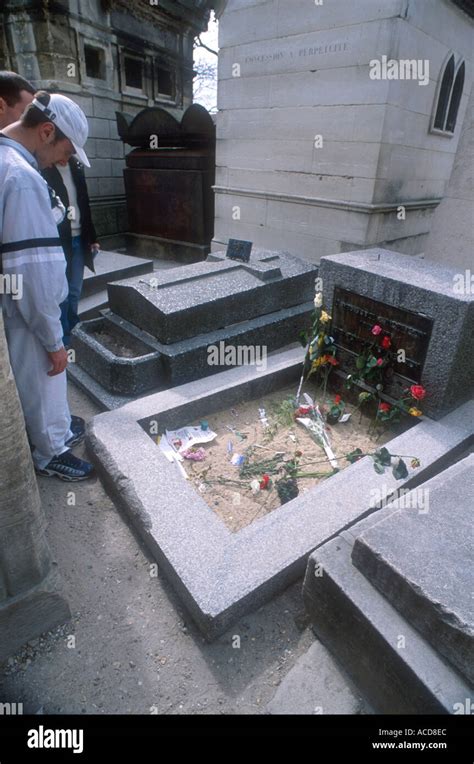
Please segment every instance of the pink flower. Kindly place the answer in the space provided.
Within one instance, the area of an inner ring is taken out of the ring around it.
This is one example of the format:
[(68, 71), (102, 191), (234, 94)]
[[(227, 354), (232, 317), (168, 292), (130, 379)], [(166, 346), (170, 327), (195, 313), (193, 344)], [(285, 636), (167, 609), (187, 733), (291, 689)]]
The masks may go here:
[(384, 359), (380, 358), (378, 359), (377, 360), (377, 365), (380, 366), (383, 364), (383, 360)]
[(378, 325), (374, 325), (371, 331), (373, 335), (378, 336), (382, 331), (382, 327)]

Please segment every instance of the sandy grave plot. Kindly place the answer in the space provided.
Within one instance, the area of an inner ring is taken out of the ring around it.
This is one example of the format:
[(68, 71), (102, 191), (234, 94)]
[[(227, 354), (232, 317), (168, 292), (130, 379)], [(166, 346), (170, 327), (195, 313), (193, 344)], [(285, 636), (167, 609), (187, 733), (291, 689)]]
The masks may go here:
[[(289, 401), (295, 394), (295, 386), (290, 386), (260, 398), (243, 402), (228, 410), (221, 411), (206, 417), (210, 429), (217, 434), (216, 440), (202, 446), (206, 453), (205, 460), (197, 462), (185, 459), (182, 464), (193, 485), (211, 509), (217, 513), (231, 531), (235, 532), (282, 505), (274, 482), (284, 474), (283, 464), (295, 459), (297, 453), (299, 472), (318, 473), (311, 477), (297, 477), (298, 493), (303, 493), (335, 473), (322, 447), (315, 442), (307, 430), (292, 418), (292, 408)], [(389, 430), (379, 436), (367, 433), (371, 421), (353, 406), (346, 404), (346, 413), (355, 412), (348, 422), (326, 426), (331, 446), (341, 470), (351, 465), (344, 456), (358, 448), (364, 453), (373, 452), (394, 436)], [(307, 384), (303, 389), (319, 404), (323, 412), (329, 408), (334, 399), (333, 394), (327, 394), (325, 406), (322, 397), (313, 385)], [(269, 487), (256, 493), (251, 488), (252, 480), (262, 481), (265, 474), (270, 478)], [(245, 476), (241, 474), (242, 467), (231, 464), (231, 459), (236, 453), (245, 457)], [(265, 409), (268, 426), (263, 425), (258, 413), (261, 408)], [(201, 419), (185, 424), (199, 426)], [(325, 512), (323, 506), (315, 510)], [(249, 468), (254, 474), (248, 475)]]

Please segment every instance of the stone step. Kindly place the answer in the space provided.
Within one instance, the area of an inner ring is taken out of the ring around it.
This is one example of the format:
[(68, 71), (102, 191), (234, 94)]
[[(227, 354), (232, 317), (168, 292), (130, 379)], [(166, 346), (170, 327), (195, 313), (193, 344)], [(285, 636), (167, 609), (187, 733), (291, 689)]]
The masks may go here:
[(398, 501), (402, 507), (361, 534), (355, 541), (352, 556), (353, 563), (361, 572), (421, 634), (469, 680), (474, 683), (474, 610), (471, 592), (473, 563), (472, 524), (472, 509), (474, 505), (474, 455), (470, 455)]
[(266, 712), (275, 715), (354, 715), (371, 713), (349, 678), (339, 669), (330, 653), (319, 641), (315, 641), (285, 676), (273, 698), (266, 706)]
[(96, 274), (92, 273), (89, 269), (85, 269), (82, 296), (86, 297), (98, 292), (103, 291), (107, 283), (136, 276), (153, 271), (154, 261), (152, 260), (134, 257), (113, 251), (102, 251), (96, 256), (95, 263)]
[(101, 291), (82, 298), (79, 303), (79, 317), (81, 321), (87, 320), (100, 317), (102, 310), (108, 307), (108, 294), (106, 289), (101, 290)]
[[(457, 709), (465, 707), (466, 699), (472, 697), (472, 691), (463, 678), (387, 600), (353, 564), (351, 556), (355, 540), (364, 531), (395, 513), (393, 505), (388, 505), (321, 546), (309, 558), (303, 589), (304, 600), (317, 636), (331, 651), (347, 672), (376, 713), (391, 714), (428, 714), (459, 713)], [(438, 571), (445, 570), (440, 563)]]

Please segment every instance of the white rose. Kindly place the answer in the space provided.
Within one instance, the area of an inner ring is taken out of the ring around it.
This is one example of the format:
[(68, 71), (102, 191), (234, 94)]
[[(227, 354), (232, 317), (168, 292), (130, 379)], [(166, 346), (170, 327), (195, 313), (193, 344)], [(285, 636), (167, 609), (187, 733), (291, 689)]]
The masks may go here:
[(322, 305), (322, 294), (321, 292), (317, 292), (315, 297), (314, 300), (315, 309), (316, 308), (320, 308)]

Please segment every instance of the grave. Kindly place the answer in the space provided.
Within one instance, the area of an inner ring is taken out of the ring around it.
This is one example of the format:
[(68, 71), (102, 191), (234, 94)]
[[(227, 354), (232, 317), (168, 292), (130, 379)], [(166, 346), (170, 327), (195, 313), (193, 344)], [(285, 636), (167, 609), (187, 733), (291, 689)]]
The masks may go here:
[(73, 333), (72, 345), (76, 355), (76, 363), (70, 365), (70, 374), (103, 408), (112, 409), (149, 392), (173, 387), (220, 371), (227, 366), (225, 355), (209, 363), (209, 348), (248, 348), (249, 352), (256, 347), (264, 349), (265, 354), (297, 341), (299, 331), (306, 327), (313, 309), (315, 266), (284, 252), (272, 252), (256, 249), (248, 262), (227, 258), (224, 252), (210, 254), (206, 261), (108, 284), (109, 311), (105, 311), (100, 318), (78, 324)]
[[(472, 570), (472, 546), (470, 542), (474, 496), (472, 481), (474, 458), (472, 453), (425, 483), (339, 535), (319, 548), (310, 556), (303, 589), (304, 597), (316, 634), (335, 655), (378, 713), (466, 713), (465, 702), (471, 695), (470, 686), (473, 682), (472, 661), (474, 646), (474, 615), (471, 596)], [(421, 490), (429, 497), (429, 504), (422, 509), (417, 494)]]
[[(371, 457), (364, 457), (344, 470), (233, 534), (157, 448), (156, 439), (163, 431), (177, 429), (208, 415), (293, 384), (296, 393), (306, 352), (300, 347), (270, 354), (265, 368), (248, 365), (238, 366), (152, 394), (123, 406), (120, 410), (95, 416), (87, 432), (90, 455), (114, 497), (148, 547), (163, 574), (169, 578), (204, 634), (210, 640), (227, 629), (236, 618), (267, 600), (303, 574), (309, 553), (340, 532), (389, 503), (402, 490), (420, 485), (452, 461), (454, 455), (467, 446), (473, 434), (474, 401), (464, 401), (469, 384), (463, 364), (470, 364), (473, 297), (456, 295), (450, 282), (451, 272), (431, 267), (423, 276), (424, 262), (409, 258), (416, 277), (407, 276), (407, 257), (384, 251), (370, 250), (322, 259), (324, 306), (332, 310), (335, 289), (344, 289), (383, 304), (382, 308), (362, 305), (364, 311), (374, 310), (377, 320), (403, 321), (392, 310), (400, 305), (407, 311), (403, 336), (410, 336), (409, 329), (427, 333), (423, 340), (413, 344), (409, 357), (430, 394), (426, 399), (437, 418), (413, 418), (415, 426), (384, 444), (391, 454), (418, 456), (422, 466), (408, 464), (406, 475), (398, 478), (391, 472), (377, 475)], [(264, 304), (269, 311), (276, 303), (265, 298), (265, 284), (272, 285), (272, 279), (259, 278), (253, 302), (245, 292), (225, 298), (219, 288), (220, 278), (232, 267), (245, 284), (255, 266), (266, 275), (276, 267), (272, 257), (256, 263), (229, 263), (220, 255), (215, 285), (202, 299), (211, 300), (212, 310), (196, 305), (192, 325), (206, 332), (210, 314), (222, 321), (226, 316), (254, 315)], [(130, 290), (116, 285), (114, 299), (121, 293), (130, 294), (129, 317), (137, 314), (140, 325), (178, 343), (189, 330), (189, 322), (180, 323), (180, 309), (185, 297), (177, 301), (171, 293), (161, 306), (162, 315), (153, 325), (153, 306), (158, 296), (147, 285), (133, 282)], [(207, 267), (206, 262), (170, 274), (175, 289), (190, 268)], [(280, 299), (293, 300), (298, 289), (278, 286)], [(442, 353), (440, 310), (444, 310), (444, 338), (446, 353)], [(313, 287), (314, 271), (298, 276)], [(356, 332), (343, 317), (339, 330)], [(439, 373), (439, 388), (435, 384), (435, 362), (443, 366)], [(418, 275), (426, 280), (424, 288), (412, 285)], [(464, 387), (454, 378), (459, 371)]]

